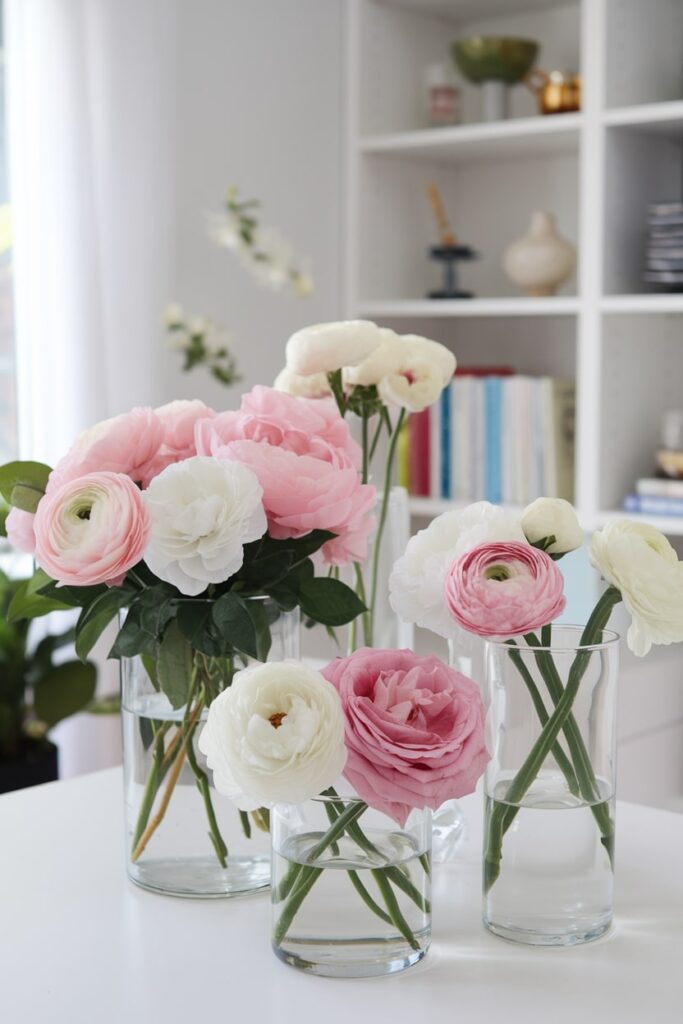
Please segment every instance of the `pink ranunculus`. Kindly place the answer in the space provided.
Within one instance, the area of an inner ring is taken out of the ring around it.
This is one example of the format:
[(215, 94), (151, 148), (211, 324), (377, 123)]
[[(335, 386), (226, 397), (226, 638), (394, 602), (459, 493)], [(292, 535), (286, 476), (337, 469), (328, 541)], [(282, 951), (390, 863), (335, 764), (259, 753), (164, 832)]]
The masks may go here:
[(264, 387), (258, 387), (244, 397), (239, 411), (224, 413), (197, 423), (195, 438), (198, 454), (243, 463), (255, 473), (263, 490), (263, 502), (268, 518), (270, 535), (277, 539), (300, 537), (316, 529), (328, 530), (338, 535), (321, 549), (323, 557), (329, 564), (343, 564), (350, 560), (361, 560), (367, 556), (367, 540), (374, 524), (372, 513), (376, 495), (374, 486), (361, 484), (358, 472), (358, 446), (351, 439), (348, 428), (333, 403), (293, 397)]
[(154, 470), (155, 463), (164, 439), (164, 424), (153, 409), (139, 407), (130, 412), (101, 422), (82, 433), (67, 453), (59, 462), (49, 477), (47, 493), (65, 483), (95, 472), (123, 473), (138, 483), (147, 482)]
[(454, 560), (446, 573), (444, 592), (446, 605), (453, 618), (463, 629), (482, 637), (503, 640), (532, 631), (549, 623), (563, 612), (566, 602), (563, 592), (563, 576), (556, 564), (544, 551), (520, 542), (490, 542), (479, 545)]
[(12, 546), (25, 553), (34, 554), (36, 540), (34, 526), (35, 515), (20, 509), (13, 507), (7, 516), (5, 526), (7, 538)]
[(408, 650), (387, 650), (364, 648), (347, 657), (334, 660), (321, 672), (338, 690), (346, 720), (345, 737), (348, 754), (344, 775), (364, 801), (403, 825), (413, 808), (438, 808), (443, 802), (472, 792), (489, 759), (484, 740), (484, 711), (479, 689), (473, 681), (433, 657), (421, 657)]
[(68, 480), (50, 490), (40, 502), (35, 516), (36, 560), (42, 569), (61, 584), (83, 586), (100, 584), (115, 585), (123, 581), (126, 574), (143, 556), (150, 535), (151, 519), (140, 490), (127, 475), (110, 472), (94, 472), (73, 480)]
[(215, 411), (199, 400), (176, 400), (153, 410), (163, 425), (163, 439), (158, 452), (145, 468), (145, 474), (141, 481), (145, 490), (154, 478), (170, 465), (196, 456), (195, 427), (198, 421), (203, 420), (208, 421), (216, 415)]
[(345, 451), (357, 469), (361, 464), (361, 453), (359, 445), (352, 438), (348, 427), (332, 399), (312, 399), (297, 397), (263, 386), (257, 386), (242, 397), (239, 411), (219, 414), (212, 420), (199, 422), (196, 436), (197, 454), (208, 455), (213, 438), (218, 437), (225, 443), (235, 440), (249, 440), (263, 442), (301, 454), (310, 454), (313, 447), (323, 450), (328, 446)]

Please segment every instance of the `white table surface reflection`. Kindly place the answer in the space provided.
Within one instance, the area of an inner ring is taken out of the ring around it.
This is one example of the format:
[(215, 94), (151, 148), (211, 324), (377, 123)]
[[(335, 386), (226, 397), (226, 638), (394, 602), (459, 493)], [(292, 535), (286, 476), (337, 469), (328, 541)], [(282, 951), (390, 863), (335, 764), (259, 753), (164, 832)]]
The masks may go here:
[(119, 769), (110, 771), (0, 797), (0, 1020), (5, 1024), (189, 1024), (199, 1021), (289, 1024), (348, 1024), (453, 1021), (511, 1024), (598, 1022), (602, 1024), (666, 1024), (683, 1021), (683, 815), (620, 803), (617, 816), (617, 919), (611, 934), (593, 944), (571, 949), (531, 949), (507, 943), (486, 933), (480, 923), (480, 800), (473, 796), (463, 802), (469, 825), (458, 862), (436, 869), (433, 945), (425, 962), (391, 978), (344, 981), (310, 977), (280, 963), (269, 950), (269, 902), (264, 896), (235, 901), (192, 901), (163, 897), (140, 890), (126, 880), (123, 865), (122, 787)]

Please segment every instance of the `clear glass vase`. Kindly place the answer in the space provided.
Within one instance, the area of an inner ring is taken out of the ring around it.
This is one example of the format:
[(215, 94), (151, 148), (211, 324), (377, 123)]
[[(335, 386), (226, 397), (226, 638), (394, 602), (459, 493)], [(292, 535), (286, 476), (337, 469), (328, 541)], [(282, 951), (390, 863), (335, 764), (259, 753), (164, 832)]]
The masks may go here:
[(563, 626), (546, 627), (537, 646), (489, 641), (486, 646), (486, 687), (488, 742), (492, 757), (485, 776), (484, 923), (489, 930), (509, 940), (536, 945), (573, 945), (597, 939), (609, 929), (613, 914), (613, 887), (616, 697), (618, 666), (618, 636), (603, 630), (599, 644), (581, 646), (581, 627)]
[[(246, 895), (270, 886), (270, 848), (268, 812), (245, 814), (214, 790), (212, 776), (196, 743), (211, 699), (231, 681), (233, 672), (245, 665), (241, 657), (213, 659), (195, 651), (193, 655), (191, 699), (176, 709), (153, 681), (154, 667), (139, 657), (121, 660), (126, 862), (129, 878), (143, 888), (170, 895), (208, 898)], [(299, 609), (284, 614), (268, 598), (256, 598), (267, 611), (272, 642), (268, 660), (299, 657)]]
[(431, 937), (431, 812), (413, 810), (404, 827), (354, 797), (322, 796), (301, 805), (276, 805), (271, 812), (273, 877), (272, 896), (274, 952), (286, 963), (315, 974), (339, 977), (367, 977), (398, 972), (421, 960), (429, 948)]

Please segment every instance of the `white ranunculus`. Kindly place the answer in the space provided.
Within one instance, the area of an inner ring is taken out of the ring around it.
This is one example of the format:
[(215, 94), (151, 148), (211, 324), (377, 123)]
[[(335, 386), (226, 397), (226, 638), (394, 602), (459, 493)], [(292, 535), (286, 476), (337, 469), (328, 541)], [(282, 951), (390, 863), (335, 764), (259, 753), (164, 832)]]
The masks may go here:
[(345, 764), (344, 717), (340, 698), (334, 686), (319, 673), (298, 661), (283, 661), (252, 666), (237, 673), (230, 687), (222, 692), (210, 705), (207, 721), (199, 739), (199, 748), (205, 755), (217, 790), (231, 799), (244, 811), (281, 802), (301, 804), (337, 782)]
[(573, 506), (566, 499), (541, 497), (527, 506), (522, 515), (522, 529), (530, 544), (535, 545), (554, 535), (555, 541), (543, 549), (550, 554), (565, 554), (578, 548), (583, 544), (584, 534)]
[(442, 377), (436, 364), (411, 357), (389, 374), (382, 378), (377, 385), (378, 396), (384, 404), (403, 408), (413, 413), (420, 412), (437, 401), (443, 389)]
[(381, 343), (383, 330), (371, 321), (358, 320), (316, 324), (302, 329), (291, 336), (286, 345), (286, 364), (288, 369), (297, 374), (307, 376), (314, 374), (333, 372), (342, 368), (354, 366), (366, 359)]
[(415, 359), (427, 360), (438, 368), (442, 378), (442, 387), (447, 386), (452, 379), (456, 368), (456, 359), (452, 352), (441, 343), (416, 335), (400, 335), (401, 342), (409, 348)]
[(459, 628), (447, 611), (444, 599), (445, 572), (454, 558), (479, 544), (491, 541), (525, 541), (519, 517), (500, 507), (481, 500), (462, 510), (454, 509), (435, 518), (428, 527), (411, 538), (404, 554), (395, 564), (389, 580), (390, 602), (394, 611), (406, 622), (413, 622), (446, 638), (457, 637)]
[(305, 376), (295, 374), (285, 366), (276, 377), (274, 384), (275, 389), (297, 397), (314, 398), (320, 398), (329, 397), (332, 393), (329, 384), (327, 375), (322, 373)]
[(456, 363), (455, 357), (444, 345), (416, 335), (399, 335), (389, 329), (379, 329), (382, 335), (380, 346), (358, 365), (344, 371), (344, 383), (350, 385), (379, 385), (384, 379), (402, 371), (409, 371), (413, 365), (431, 364), (440, 379), (440, 390), (450, 382), (455, 371)]
[(590, 561), (606, 580), (619, 591), (632, 620), (627, 633), (627, 644), (636, 656), (645, 656), (653, 644), (669, 644), (683, 641), (683, 565), (678, 559), (676, 552), (662, 533), (648, 524), (625, 519), (611, 522), (593, 536), (589, 550)]
[(210, 457), (195, 456), (169, 466), (153, 479), (143, 496), (152, 518), (152, 531), (144, 559), (149, 567), (159, 578), (176, 586), (185, 595), (196, 595), (205, 590), (208, 584), (224, 582), (239, 570), (243, 562), (243, 545), (261, 537), (267, 529), (267, 521), (261, 498), (263, 492), (256, 476), (250, 469), (236, 462), (222, 462)]

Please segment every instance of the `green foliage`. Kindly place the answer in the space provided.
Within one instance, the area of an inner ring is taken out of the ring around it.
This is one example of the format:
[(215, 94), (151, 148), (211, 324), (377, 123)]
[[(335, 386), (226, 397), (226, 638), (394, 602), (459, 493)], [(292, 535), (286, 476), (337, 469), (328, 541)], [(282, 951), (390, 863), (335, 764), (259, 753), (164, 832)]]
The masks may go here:
[(49, 475), (51, 471), (50, 467), (42, 463), (27, 461), (16, 461), (0, 466), (0, 493), (7, 504), (32, 513), (36, 511), (39, 502), (45, 492)]
[(29, 642), (30, 619), (50, 611), (64, 609), (70, 605), (39, 593), (39, 589), (53, 583), (40, 570), (30, 580), (11, 580), (0, 572), (0, 759), (17, 757), (21, 752), (23, 740), (28, 730), (34, 735), (48, 729), (57, 722), (85, 708), (93, 699), (96, 682), (96, 670), (94, 664), (69, 661), (54, 665), (55, 653), (75, 640), (74, 629), (46, 636), (33, 647)]

